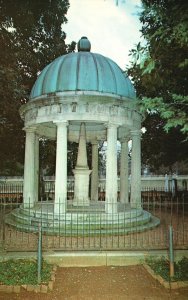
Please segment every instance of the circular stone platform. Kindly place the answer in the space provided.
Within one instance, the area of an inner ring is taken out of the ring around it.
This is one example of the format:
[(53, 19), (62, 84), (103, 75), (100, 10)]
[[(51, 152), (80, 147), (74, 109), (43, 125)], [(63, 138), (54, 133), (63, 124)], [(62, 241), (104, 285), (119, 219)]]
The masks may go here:
[(54, 203), (47, 202), (37, 203), (36, 208), (26, 209), (22, 207), (16, 209), (6, 216), (6, 224), (14, 227), (18, 230), (28, 232), (38, 232), (38, 227), (41, 223), (43, 233), (49, 235), (74, 236), (83, 236), (112, 235), (119, 235), (128, 234), (134, 232), (139, 232), (154, 228), (160, 224), (160, 220), (152, 215), (148, 212), (142, 209), (130, 209), (129, 204), (127, 204), (126, 210), (124, 205), (118, 202), (118, 212), (114, 214), (106, 214), (105, 211), (104, 203), (100, 202), (93, 204), (88, 207), (77, 208), (72, 206), (72, 204), (68, 205), (66, 214), (57, 215), (53, 211)]

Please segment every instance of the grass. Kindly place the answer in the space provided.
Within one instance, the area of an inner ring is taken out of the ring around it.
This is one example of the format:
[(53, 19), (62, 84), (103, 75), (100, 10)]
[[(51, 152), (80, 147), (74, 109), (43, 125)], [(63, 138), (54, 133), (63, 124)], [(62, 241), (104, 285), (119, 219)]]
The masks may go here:
[(146, 262), (153, 270), (156, 274), (161, 276), (161, 277), (167, 281), (187, 281), (188, 279), (188, 258), (184, 257), (179, 261), (174, 263), (174, 277), (172, 278), (170, 278), (170, 273), (169, 260), (168, 260), (164, 257), (162, 257), (158, 259), (148, 258), (146, 261)]
[[(2, 262), (0, 262), (0, 284), (11, 285), (23, 285), (27, 284), (36, 285), (37, 283), (37, 262), (33, 260), (30, 260), (20, 259), (18, 260), (10, 260)], [(44, 261), (42, 262), (41, 283), (47, 283), (50, 279), (51, 275), (52, 265), (49, 264)]]

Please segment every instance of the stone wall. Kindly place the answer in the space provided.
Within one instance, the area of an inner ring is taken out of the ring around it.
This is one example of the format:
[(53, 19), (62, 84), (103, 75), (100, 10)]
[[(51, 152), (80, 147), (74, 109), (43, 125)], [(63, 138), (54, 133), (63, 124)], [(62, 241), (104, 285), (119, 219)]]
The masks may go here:
[[(159, 190), (172, 191), (174, 187), (174, 185), (173, 181), (177, 181), (177, 189), (180, 190), (188, 190), (188, 175), (182, 175), (168, 176), (168, 185), (167, 183), (167, 179), (164, 175), (160, 175), (158, 176), (142, 176), (141, 179), (141, 184), (142, 190), (152, 190), (154, 189)], [(2, 184), (13, 185), (22, 186), (23, 182), (23, 178), (21, 177), (0, 177), (0, 185)], [(49, 187), (53, 190), (54, 182), (54, 177), (52, 176), (50, 177), (44, 177), (45, 187), (46, 191), (50, 188)], [(99, 182), (99, 188), (101, 191), (105, 191), (105, 178), (101, 178)], [(72, 190), (72, 188), (74, 184), (74, 178), (69, 176), (68, 181), (68, 190)], [(120, 185), (120, 180), (118, 177), (118, 189)], [(130, 177), (129, 179), (129, 184), (130, 182)]]

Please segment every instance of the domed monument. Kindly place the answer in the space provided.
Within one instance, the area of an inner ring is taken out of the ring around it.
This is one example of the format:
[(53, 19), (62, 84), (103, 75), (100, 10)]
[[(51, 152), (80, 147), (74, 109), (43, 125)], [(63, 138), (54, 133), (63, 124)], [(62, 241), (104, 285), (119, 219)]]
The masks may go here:
[[(141, 114), (139, 113), (135, 90), (130, 80), (114, 61), (99, 54), (90, 52), (91, 45), (87, 37), (82, 37), (78, 43), (78, 52), (64, 55), (56, 59), (44, 68), (33, 86), (29, 102), (21, 107), (20, 112), (25, 124), (26, 139), (25, 150), (24, 182), (23, 205), (8, 216), (7, 223), (16, 226), (29, 231), (34, 231), (36, 222), (42, 222), (43, 232), (50, 233), (63, 231), (66, 225), (67, 231), (71, 226), (71, 233), (75, 229), (79, 234), (83, 234), (83, 229), (85, 225), (85, 234), (90, 230), (95, 234), (101, 233), (108, 234), (108, 228), (124, 233), (151, 228), (159, 224), (159, 220), (141, 208), (141, 149), (140, 145), (141, 133)], [(56, 140), (55, 200), (50, 203), (38, 202), (39, 142), (40, 137)], [(67, 141), (78, 142), (77, 162), (74, 171), (74, 200), (67, 200)], [(98, 145), (99, 141), (107, 141), (105, 202), (98, 201)], [(118, 201), (117, 168), (117, 141), (121, 142), (120, 191), (120, 201)], [(128, 142), (131, 138), (132, 142), (131, 169), (131, 191), (129, 202), (128, 179)], [(92, 145), (92, 170), (88, 166), (86, 145), (89, 141)], [(89, 199), (89, 185), (91, 177), (91, 196)], [(88, 230), (88, 222), (92, 227)]]

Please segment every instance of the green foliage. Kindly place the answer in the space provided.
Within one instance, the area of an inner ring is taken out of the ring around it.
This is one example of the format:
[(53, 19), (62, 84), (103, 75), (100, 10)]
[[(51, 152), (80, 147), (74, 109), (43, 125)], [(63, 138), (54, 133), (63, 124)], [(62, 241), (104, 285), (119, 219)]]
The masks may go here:
[(166, 172), (172, 172), (172, 165), (178, 162), (182, 162), (186, 163), (187, 159), (188, 147), (188, 139), (187, 135), (188, 125), (188, 116), (186, 111), (182, 110), (180, 104), (175, 102), (181, 97), (182, 101), (187, 101), (187, 97), (177, 96), (175, 95), (174, 99), (174, 103), (170, 105), (163, 102), (163, 99), (159, 97), (149, 98), (145, 98), (142, 103), (141, 110), (145, 115), (145, 119), (142, 125), (146, 128), (146, 132), (142, 136), (142, 162), (145, 164), (150, 166), (151, 171), (155, 172), (162, 166), (166, 167)]
[(168, 260), (164, 257), (162, 257), (158, 259), (154, 259), (150, 257), (151, 258), (146, 259), (146, 263), (152, 268), (157, 275), (159, 275), (167, 281), (173, 280), (174, 281), (184, 281), (188, 280), (188, 272), (187, 274), (188, 266), (188, 258), (184, 257), (179, 261), (174, 263), (174, 276), (171, 280), (170, 275), (170, 265), (169, 260)]
[(168, 134), (164, 128), (166, 124), (164, 119), (161, 119), (160, 115), (155, 113), (147, 114), (145, 119), (143, 123), (143, 126), (147, 127), (147, 131), (142, 135), (142, 140), (141, 144), (142, 148), (142, 160), (145, 164), (149, 166), (152, 172), (157, 172), (160, 167), (163, 166), (165, 167), (165, 173), (172, 172), (176, 171), (171, 168), (174, 163), (184, 161), (184, 162), (188, 159), (187, 155), (188, 151), (188, 144), (185, 140), (184, 141), (185, 137), (182, 132), (179, 131), (179, 128), (173, 128), (169, 129)]
[(20, 118), (19, 113), (20, 106), (28, 101), (31, 89), (39, 73), (46, 65), (57, 57), (68, 52), (74, 51), (75, 43), (73, 42), (69, 45), (64, 44), (66, 36), (62, 26), (67, 22), (66, 15), (69, 5), (69, 0), (47, 0), (43, 1), (39, 0), (27, 0), (23, 1), (17, 0), (0, 0), (0, 84), (0, 142), (1, 146), (0, 155), (0, 169), (3, 173), (7, 168), (7, 160), (11, 166), (9, 170), (11, 176), (12, 169), (16, 169), (17, 161), (23, 164), (24, 152), (24, 139), (23, 122)]
[[(9, 261), (0, 262), (0, 284), (13, 285), (18, 285), (29, 284), (36, 285), (37, 283), (37, 263), (36, 261), (32, 261), (21, 259), (17, 260), (7, 260)], [(52, 266), (47, 263), (44, 261), (42, 262), (41, 281), (43, 283), (45, 283), (49, 281), (51, 276)]]
[(164, 127), (167, 132), (172, 128), (180, 126), (183, 133), (186, 133), (188, 129), (188, 116), (187, 112), (183, 110), (183, 107), (188, 106), (188, 96), (184, 96), (180, 95), (172, 94), (171, 101), (171, 103), (166, 103), (164, 102), (162, 97), (155, 97), (153, 98), (143, 97), (141, 102), (140, 100), (140, 109), (142, 113), (146, 112), (146, 111), (151, 114), (152, 112), (160, 114), (160, 115), (166, 122), (164, 126)]
[(67, 158), (67, 172), (68, 176), (72, 176), (73, 174), (73, 169), (75, 168), (77, 159), (78, 147), (78, 143), (74, 142), (72, 142), (68, 141), (68, 146), (67, 144), (68, 149)]
[[(39, 142), (39, 153), (40, 173), (43, 178), (43, 175), (54, 175), (55, 173), (56, 155), (56, 141), (52, 140), (49, 140), (41, 138)], [(45, 169), (45, 174), (43, 174), (43, 172)]]
[(187, 49), (188, 33), (188, 24), (187, 20), (188, 6), (186, 2), (173, 0), (166, 0), (154, 1), (142, 0), (143, 10), (140, 16), (140, 20), (142, 23), (142, 27), (141, 31), (145, 41), (143, 45), (139, 43), (137, 47), (130, 52), (132, 59), (131, 66), (127, 73), (132, 76), (137, 92), (138, 96), (141, 100), (141, 110), (148, 109), (148, 112), (155, 109), (166, 122), (165, 128), (168, 132), (170, 128), (179, 126), (184, 133), (188, 133), (188, 101), (187, 97), (188, 93), (187, 75), (188, 67)]
[(146, 263), (153, 269), (156, 274), (161, 276), (163, 278), (168, 281), (170, 277), (169, 276), (169, 261), (164, 257), (159, 258), (161, 259), (156, 259), (150, 258), (146, 259)]
[(172, 169), (172, 164), (177, 162), (177, 159), (182, 161), (187, 158), (188, 144), (187, 145), (188, 133), (188, 86), (187, 82), (188, 66), (187, 48), (188, 34), (188, 24), (187, 20), (188, 6), (185, 1), (167, 0), (162, 0), (158, 1), (154, 0), (142, 0), (143, 9), (140, 15), (140, 20), (142, 24), (141, 32), (144, 39), (143, 45), (141, 42), (130, 52), (131, 60), (131, 64), (127, 71), (128, 74), (133, 80), (140, 104), (140, 109), (145, 118), (143, 125), (147, 131), (142, 137), (142, 146), (143, 162), (156, 170), (160, 165), (164, 164)]

